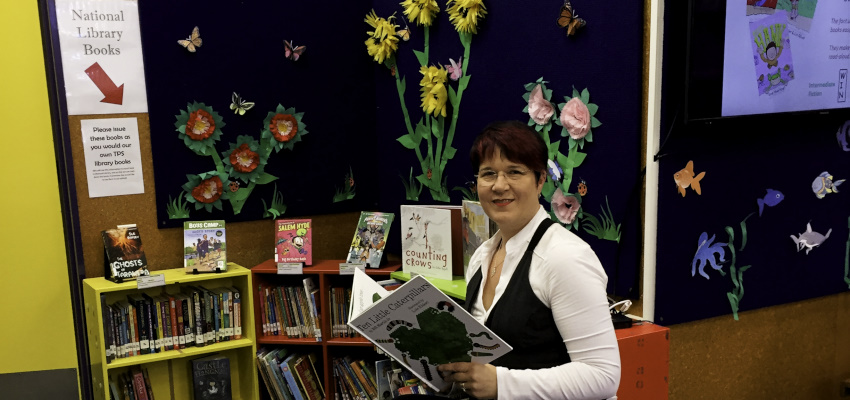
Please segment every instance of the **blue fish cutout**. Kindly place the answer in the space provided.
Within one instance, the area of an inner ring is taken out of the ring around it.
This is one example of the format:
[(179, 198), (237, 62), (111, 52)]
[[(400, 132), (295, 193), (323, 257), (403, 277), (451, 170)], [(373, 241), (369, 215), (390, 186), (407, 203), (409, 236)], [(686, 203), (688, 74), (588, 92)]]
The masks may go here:
[(824, 171), (817, 177), (815, 179), (812, 184), (812, 189), (818, 199), (821, 199), (825, 197), (827, 193), (838, 193), (837, 187), (845, 181), (845, 179), (834, 181), (834, 177), (828, 172)]
[(837, 133), (837, 138), (839, 143), (844, 151), (850, 151), (850, 135), (850, 120), (848, 120), (840, 127)]
[(779, 191), (772, 189), (767, 189), (767, 194), (762, 198), (757, 199), (757, 203), (759, 208), (759, 216), (761, 216), (765, 205), (772, 207), (778, 204), (784, 199), (784, 195)]

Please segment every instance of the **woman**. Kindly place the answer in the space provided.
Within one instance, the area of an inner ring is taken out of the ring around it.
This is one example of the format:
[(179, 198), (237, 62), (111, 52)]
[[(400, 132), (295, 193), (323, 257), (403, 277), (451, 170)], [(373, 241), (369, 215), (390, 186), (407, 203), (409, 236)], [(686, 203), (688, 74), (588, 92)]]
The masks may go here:
[(489, 364), (471, 363), (450, 363), (438, 367), (446, 380), (456, 382), (468, 395), (482, 399), (602, 399), (614, 396), (619, 385), (620, 365), (618, 345), (608, 309), (606, 293), (607, 277), (595, 254), (587, 244), (575, 235), (552, 221), (538, 200), (546, 177), (547, 149), (541, 137), (526, 124), (513, 121), (494, 123), (486, 127), (475, 140), (470, 154), (473, 170), (477, 172), (477, 190), (482, 207), (487, 215), (499, 225), (499, 231), (477, 249), (470, 261), (467, 273), (466, 309), (478, 320), (486, 325), (514, 348), (511, 352)]

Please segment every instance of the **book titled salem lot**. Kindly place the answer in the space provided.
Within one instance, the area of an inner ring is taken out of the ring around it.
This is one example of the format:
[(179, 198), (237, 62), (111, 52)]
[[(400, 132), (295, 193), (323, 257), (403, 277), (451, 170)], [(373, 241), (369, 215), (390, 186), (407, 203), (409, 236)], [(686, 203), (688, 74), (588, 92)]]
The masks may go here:
[(306, 266), (312, 265), (312, 221), (309, 219), (291, 219), (287, 220), (276, 220), (275, 227), (275, 262), (282, 263), (302, 263)]
[(105, 230), (101, 232), (105, 251), (105, 258), (110, 279), (118, 279), (122, 280), (135, 279), (139, 276), (144, 275), (149, 275), (146, 258), (143, 247), (139, 231), (135, 224), (130, 224), (126, 225), (120, 225), (116, 228)]
[(184, 270), (189, 273), (198, 272), (214, 272), (218, 270), (227, 271), (225, 221), (221, 220), (211, 220), (207, 221), (184, 221)]
[(232, 400), (230, 361), (227, 357), (219, 355), (215, 355), (198, 359), (192, 360), (192, 367), (194, 398), (196, 400)]
[(382, 212), (361, 212), (354, 237), (346, 259), (346, 263), (355, 263), (366, 264), (371, 268), (379, 268), (390, 228), (392, 224), (395, 214)]
[(512, 348), (422, 276), (416, 276), (393, 291), (388, 291), (359, 269), (355, 269), (352, 288), (351, 320), (348, 325), (365, 337), (384, 352), (403, 365), (429, 386), (438, 391), (446, 391), (452, 384), (442, 379), (436, 368), (442, 364), (456, 362), (474, 362), (488, 363), (509, 352)]

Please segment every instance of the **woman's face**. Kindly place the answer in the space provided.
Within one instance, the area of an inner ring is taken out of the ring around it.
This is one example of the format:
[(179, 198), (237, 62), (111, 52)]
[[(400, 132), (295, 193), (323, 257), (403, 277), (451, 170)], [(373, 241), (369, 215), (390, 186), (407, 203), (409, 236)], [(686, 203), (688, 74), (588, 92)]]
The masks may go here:
[(507, 160), (501, 156), (501, 152), (497, 149), (492, 158), (485, 159), (479, 166), (477, 185), (477, 189), (482, 207), (487, 215), (498, 224), (501, 229), (515, 233), (527, 224), (535, 214), (539, 207), (538, 197), (546, 176), (541, 174), (540, 180), (535, 179), (535, 173), (525, 165)]

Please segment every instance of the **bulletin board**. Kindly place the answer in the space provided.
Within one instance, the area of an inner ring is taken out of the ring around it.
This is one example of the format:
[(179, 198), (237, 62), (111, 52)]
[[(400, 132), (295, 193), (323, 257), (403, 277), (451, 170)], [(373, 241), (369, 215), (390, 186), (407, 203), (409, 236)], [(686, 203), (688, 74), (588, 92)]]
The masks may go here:
[(850, 124), (834, 116), (824, 115), (783, 116), (779, 124), (776, 116), (766, 116), (682, 125), (680, 105), (684, 98), (684, 57), (685, 7), (680, 5), (667, 8), (665, 42), (661, 148), (658, 155), (659, 169), (656, 300), (656, 322), (667, 325), (726, 315), (730, 322), (747, 318), (746, 311), (843, 292), (850, 289), (850, 198), (842, 183), (850, 174)]

